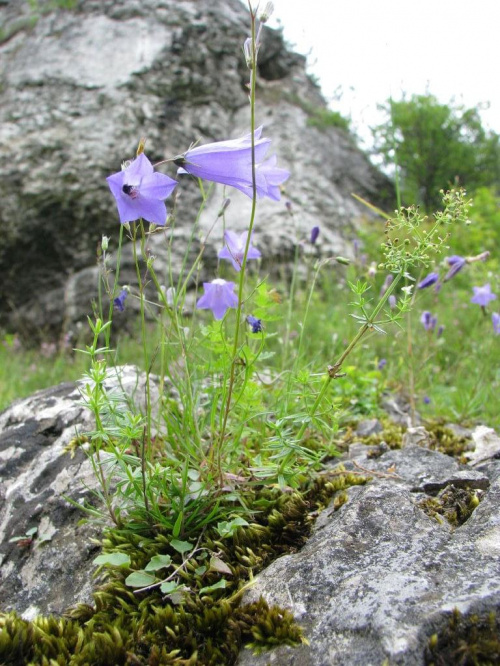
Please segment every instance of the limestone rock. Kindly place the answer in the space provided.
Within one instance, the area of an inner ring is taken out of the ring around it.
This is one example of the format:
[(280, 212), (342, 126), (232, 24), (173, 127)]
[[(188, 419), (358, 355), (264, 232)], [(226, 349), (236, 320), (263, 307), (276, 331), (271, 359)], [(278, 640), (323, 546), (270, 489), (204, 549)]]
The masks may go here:
[[(154, 163), (179, 154), (199, 139), (203, 142), (235, 138), (249, 131), (246, 69), (241, 48), (249, 30), (249, 14), (240, 0), (84, 0), (73, 10), (54, 9), (54, 4), (42, 1), (34, 3), (0, 2), (0, 185), (2, 234), (0, 242), (0, 324), (33, 339), (61, 333), (91, 312), (91, 301), (96, 295), (95, 251), (103, 234), (111, 236), (110, 252), (116, 254), (119, 221), (114, 202), (104, 178), (119, 169), (123, 160), (133, 157), (140, 137), (147, 136), (146, 153)], [(327, 254), (349, 254), (349, 242), (355, 233), (355, 220), (367, 212), (351, 195), (352, 191), (380, 205), (391, 190), (388, 180), (377, 172), (343, 129), (314, 127), (308, 123), (315, 109), (326, 107), (319, 90), (305, 74), (305, 59), (287, 49), (280, 34), (266, 29), (258, 69), (258, 124), (263, 124), (281, 165), (292, 173), (283, 199), (292, 201), (299, 238), (307, 238), (313, 225), (321, 225), (320, 252)], [(177, 189), (175, 229), (151, 238), (149, 253), (157, 257), (155, 267), (160, 276), (165, 274), (168, 241), (171, 232), (173, 273), (177, 273), (188, 244), (201, 199), (197, 184), (185, 176)], [(265, 200), (258, 208), (254, 242), (262, 251), (265, 271), (293, 257), (296, 233), (286, 205)], [(246, 196), (218, 185), (211, 191), (189, 254), (189, 262), (197, 256), (201, 241), (217, 217), (223, 197), (231, 196), (226, 225), (238, 231), (247, 227), (250, 203)], [(221, 223), (208, 238), (200, 279), (212, 277), (222, 239)], [(121, 285), (135, 282), (129, 246), (123, 259)], [(172, 177), (175, 169), (163, 167)]]
[[(76, 602), (90, 602), (94, 584), (93, 575), (97, 567), (91, 563), (100, 550), (91, 540), (102, 533), (90, 524), (77, 525), (87, 514), (65, 500), (65, 496), (80, 504), (95, 500), (91, 492), (97, 486), (92, 467), (82, 448), (77, 448), (73, 457), (64, 449), (76, 435), (91, 431), (94, 425), (89, 411), (81, 403), (81, 395), (73, 383), (65, 383), (50, 389), (40, 391), (26, 399), (17, 401), (0, 415), (0, 498), (0, 610), (5, 611), (14, 609), (30, 620), (35, 614), (61, 613)], [(131, 366), (126, 366), (117, 371), (112, 371), (106, 383), (109, 390), (122, 391), (139, 406), (144, 397), (144, 378)], [(11, 538), (24, 536), (32, 528), (38, 528), (34, 538), (10, 543)]]
[[(382, 474), (368, 485), (349, 489), (347, 502), (325, 520), (319, 520), (313, 535), (301, 552), (280, 558), (259, 575), (254, 586), (246, 595), (247, 601), (263, 595), (267, 601), (291, 609), (302, 626), (311, 645), (296, 648), (279, 648), (269, 654), (255, 656), (248, 650), (241, 652), (238, 665), (309, 666), (376, 666), (386, 663), (396, 666), (424, 666), (424, 655), (430, 637), (446, 625), (454, 607), (463, 613), (496, 611), (500, 604), (499, 560), (500, 548), (500, 522), (498, 516), (498, 503), (500, 499), (500, 479), (493, 480), (481, 503), (464, 525), (454, 530), (445, 521), (442, 525), (424, 513), (417, 504), (415, 490), (421, 487), (421, 479), (431, 476), (445, 485), (454, 481), (463, 468), (443, 454), (417, 447), (411, 447), (404, 450), (390, 451), (375, 460), (364, 462), (364, 466)], [(387, 469), (395, 470), (399, 478), (387, 478)], [(475, 488), (489, 482), (483, 478)]]

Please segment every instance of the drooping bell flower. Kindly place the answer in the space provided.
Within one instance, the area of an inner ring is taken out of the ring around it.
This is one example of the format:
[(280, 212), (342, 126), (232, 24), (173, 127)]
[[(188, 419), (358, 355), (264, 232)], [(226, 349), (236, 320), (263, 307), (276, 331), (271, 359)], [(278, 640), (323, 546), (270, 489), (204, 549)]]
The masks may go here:
[(467, 261), (465, 258), (458, 255), (453, 255), (445, 259), (450, 267), (450, 268), (445, 276), (443, 281), (445, 282), (449, 280), (453, 277), (466, 265)]
[(216, 320), (222, 320), (228, 308), (236, 308), (238, 304), (238, 298), (234, 292), (235, 282), (229, 282), (218, 278), (209, 283), (203, 283), (204, 290), (204, 294), (197, 302), (196, 307), (200, 309), (211, 309)]
[(125, 309), (125, 301), (128, 295), (128, 291), (126, 289), (122, 289), (117, 297), (114, 298), (113, 302), (114, 306), (118, 311), (123, 312)]
[[(245, 231), (239, 234), (233, 231), (227, 230), (224, 232), (225, 247), (217, 253), (219, 258), (229, 260), (232, 264), (236, 271), (240, 271), (242, 265), (248, 234), (249, 233)], [(257, 259), (261, 257), (260, 251), (252, 245), (251, 240), (247, 255), (247, 259)]]
[(496, 335), (500, 335), (500, 314), (498, 313), (492, 313), (492, 322), (494, 331)]
[(164, 174), (155, 171), (149, 159), (142, 152), (122, 170), (110, 176), (106, 179), (117, 204), (120, 221), (123, 224), (142, 218), (149, 222), (162, 226), (166, 224), (167, 216), (167, 210), (164, 201), (172, 193), (178, 182)]
[(252, 333), (258, 333), (263, 331), (263, 327), (262, 322), (261, 320), (251, 315), (246, 316), (246, 320), (250, 327), (251, 327)]
[(490, 301), (494, 300), (497, 298), (496, 294), (492, 293), (490, 284), (486, 283), (483, 287), (473, 287), (474, 294), (470, 302), (477, 304), (484, 308), (488, 305)]
[[(216, 142), (195, 147), (174, 159), (174, 163), (178, 166), (178, 174), (188, 173), (202, 179), (219, 183), (234, 187), (251, 198), (253, 194), (251, 133), (238, 139)], [(256, 192), (258, 198), (267, 197), (278, 201), (281, 195), (279, 186), (288, 179), (290, 174), (287, 170), (276, 167), (276, 156), (274, 155), (264, 161), (265, 156), (272, 140), (261, 137), (263, 127), (259, 127), (254, 133), (255, 153), (255, 170)]]
[(424, 311), (421, 316), (420, 320), (424, 327), (426, 331), (432, 331), (435, 329), (437, 322), (437, 317), (432, 316), (431, 312), (427, 311)]
[(423, 289), (428, 287), (436, 283), (439, 279), (439, 275), (435, 272), (432, 272), (426, 276), (423, 280), (418, 283), (417, 288), (419, 289)]

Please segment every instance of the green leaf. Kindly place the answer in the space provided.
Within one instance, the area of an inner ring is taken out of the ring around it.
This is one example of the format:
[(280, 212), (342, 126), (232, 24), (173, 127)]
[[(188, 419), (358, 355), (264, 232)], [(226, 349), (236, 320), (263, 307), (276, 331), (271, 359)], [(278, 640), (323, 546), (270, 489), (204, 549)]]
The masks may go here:
[(180, 541), (176, 539), (173, 539), (170, 543), (171, 546), (178, 552), (182, 554), (190, 551), (193, 549), (193, 545), (189, 543), (184, 541)]
[(180, 533), (183, 519), (183, 512), (181, 511), (178, 516), (175, 522), (172, 532), (174, 537), (178, 537)]
[(147, 571), (156, 571), (171, 565), (171, 559), (170, 555), (155, 555), (150, 561), (147, 565), (144, 570)]
[(155, 576), (147, 573), (143, 570), (139, 570), (132, 573), (125, 579), (125, 584), (130, 587), (139, 588), (146, 587), (154, 584), (157, 580)]
[(195, 574), (201, 576), (207, 571), (207, 567), (204, 565), (202, 565), (195, 569)]
[(199, 595), (204, 594), (221, 589), (225, 589), (227, 585), (227, 583), (225, 579), (221, 579), (221, 580), (214, 584), (210, 586), (205, 587), (200, 590)]
[(179, 584), (174, 581), (169, 581), (161, 584), (160, 588), (161, 592), (165, 594), (169, 594), (173, 592), (180, 586), (177, 585)]
[(127, 554), (119, 552), (112, 552), (114, 553), (103, 554), (96, 557), (93, 561), (94, 564), (102, 565), (107, 564), (113, 566), (130, 566), (131, 563), (130, 556)]
[(37, 527), (32, 527), (26, 531), (26, 535), (29, 537), (31, 537), (35, 535), (37, 533), (38, 529)]

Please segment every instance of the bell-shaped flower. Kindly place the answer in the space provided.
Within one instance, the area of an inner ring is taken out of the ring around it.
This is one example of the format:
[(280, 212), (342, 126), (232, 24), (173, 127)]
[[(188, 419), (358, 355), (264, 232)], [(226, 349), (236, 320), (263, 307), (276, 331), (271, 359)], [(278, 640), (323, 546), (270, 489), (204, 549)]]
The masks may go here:
[[(179, 168), (177, 174), (188, 173), (199, 178), (231, 186), (239, 190), (251, 198), (253, 193), (251, 133), (237, 139), (217, 142), (192, 148), (176, 158), (174, 162)], [(264, 161), (265, 156), (272, 140), (261, 137), (263, 127), (259, 127), (254, 133), (255, 153), (255, 170), (256, 192), (258, 199), (265, 196), (278, 201), (281, 195), (279, 186), (288, 179), (290, 174), (287, 170), (276, 167), (276, 155)]]
[(435, 272), (432, 272), (426, 276), (423, 280), (418, 283), (417, 288), (420, 289), (424, 289), (436, 283), (439, 279), (439, 275)]
[(435, 317), (428, 311), (424, 311), (421, 316), (420, 320), (424, 327), (426, 331), (432, 331), (435, 329), (437, 322), (437, 317)]
[(489, 303), (491, 301), (497, 298), (496, 294), (492, 293), (490, 284), (486, 283), (483, 287), (473, 287), (474, 294), (470, 302), (480, 305), (482, 307), (486, 307)]
[(117, 297), (114, 298), (113, 302), (118, 311), (123, 312), (125, 309), (125, 301), (128, 295), (128, 290), (124, 289), (122, 289)]
[(444, 278), (445, 282), (449, 280), (453, 277), (466, 265), (467, 261), (464, 257), (457, 255), (453, 255), (445, 259), (450, 267), (450, 268)]
[[(231, 261), (236, 271), (240, 271), (242, 265), (248, 234), (249, 233), (245, 231), (240, 234), (232, 231), (226, 230), (224, 234), (225, 243), (226, 243), (225, 247), (218, 252), (218, 257), (222, 259), (226, 259)], [(259, 250), (252, 246), (251, 241), (247, 255), (247, 259), (257, 259), (261, 257), (261, 254)]]
[(172, 193), (178, 182), (164, 174), (155, 171), (149, 159), (142, 152), (121, 171), (110, 176), (106, 179), (117, 204), (120, 221), (123, 224), (142, 218), (149, 222), (162, 226), (166, 224), (167, 216), (167, 210), (164, 201)]
[(498, 313), (492, 313), (492, 322), (494, 331), (496, 335), (500, 335), (500, 314)]
[(211, 309), (216, 320), (222, 320), (228, 308), (236, 308), (238, 304), (238, 299), (234, 291), (235, 283), (226, 281), (218, 278), (209, 283), (203, 283), (204, 290), (204, 294), (197, 302), (196, 307), (200, 309)]
[(263, 327), (261, 319), (259, 319), (249, 314), (246, 318), (247, 323), (248, 323), (251, 328), (252, 333), (258, 333), (263, 331)]

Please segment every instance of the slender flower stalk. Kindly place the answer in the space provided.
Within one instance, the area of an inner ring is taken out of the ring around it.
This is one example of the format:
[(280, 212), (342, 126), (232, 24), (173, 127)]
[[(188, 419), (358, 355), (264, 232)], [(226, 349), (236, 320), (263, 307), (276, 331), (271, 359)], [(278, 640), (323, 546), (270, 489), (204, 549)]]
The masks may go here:
[[(328, 366), (328, 373), (321, 389), (318, 394), (309, 414), (311, 419), (315, 415), (327, 391), (332, 380), (341, 376), (340, 371), (346, 359), (364, 336), (373, 326), (379, 313), (381, 312), (389, 298), (406, 271), (406, 269), (395, 275), (393, 281), (372, 312), (369, 321), (365, 322), (333, 366)], [(297, 441), (301, 440), (308, 426), (308, 422), (306, 420), (302, 425), (297, 435)]]
[[(217, 452), (217, 465), (219, 480), (222, 486), (223, 480), (221, 466), (222, 452), (225, 440), (228, 419), (231, 407), (235, 379), (236, 365), (238, 358), (238, 352), (243, 300), (243, 292), (248, 254), (250, 249), (252, 235), (255, 222), (257, 196), (255, 127), (256, 123), (255, 114), (256, 84), (257, 53), (256, 36), (256, 16), (249, 1), (249, 7), (251, 18), (252, 64), (250, 68), (250, 121), (251, 153), (252, 195), (252, 204), (248, 232), (239, 274), (238, 293), (238, 304), (236, 310), (236, 317), (230, 374), (225, 406), (222, 411), (222, 419), (219, 437), (216, 444)], [(214, 458), (214, 445), (211, 446), (209, 458), (212, 462)]]

